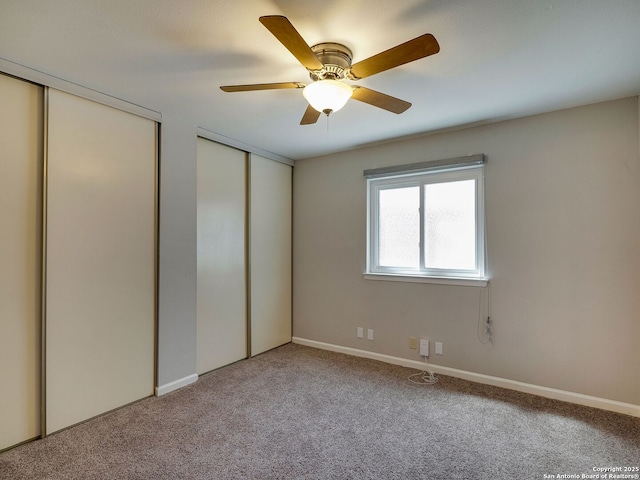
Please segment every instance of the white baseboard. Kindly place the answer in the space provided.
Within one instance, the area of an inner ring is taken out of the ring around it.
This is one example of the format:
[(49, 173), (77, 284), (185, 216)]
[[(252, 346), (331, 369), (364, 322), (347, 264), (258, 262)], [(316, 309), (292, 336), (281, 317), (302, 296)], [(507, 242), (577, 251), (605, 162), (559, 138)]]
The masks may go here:
[[(640, 418), (640, 405), (637, 405), (550, 388), (492, 376), (436, 365), (429, 363), (429, 367), (434, 372), (474, 382), (500, 387), (553, 399), (554, 399), (629, 415)], [(375, 360), (420, 370), (424, 369), (424, 362), (401, 358), (358, 349), (320, 342), (293, 336), (292, 342), (297, 344)]]
[(160, 386), (156, 387), (155, 392), (156, 396), (161, 396), (168, 393), (188, 385), (197, 381), (199, 376), (196, 374), (191, 375), (187, 376)]

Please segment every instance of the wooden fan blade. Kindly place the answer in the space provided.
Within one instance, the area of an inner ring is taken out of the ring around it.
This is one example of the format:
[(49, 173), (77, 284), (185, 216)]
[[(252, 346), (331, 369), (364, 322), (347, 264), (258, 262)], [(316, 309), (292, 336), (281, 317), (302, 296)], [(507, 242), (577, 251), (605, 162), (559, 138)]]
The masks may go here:
[(301, 36), (285, 16), (263, 16), (259, 18), (260, 22), (287, 48), (302, 65), (309, 70), (319, 70), (323, 68), (323, 64), (317, 58), (310, 47)]
[(295, 82), (283, 82), (281, 83), (251, 84), (245, 85), (220, 86), (221, 90), (228, 92), (235, 92), (250, 91), (263, 90), (301, 88), (305, 87), (305, 83)]
[(379, 108), (398, 114), (402, 113), (412, 106), (412, 104), (403, 100), (363, 87), (354, 87), (352, 98)]
[(319, 112), (309, 105), (308, 106), (306, 110), (300, 123), (300, 125), (306, 125), (315, 124), (318, 120), (320, 116), (320, 112)]
[(353, 65), (350, 70), (351, 75), (354, 80), (361, 79), (404, 64), (438, 53), (440, 49), (439, 45), (435, 38), (430, 34), (425, 34), (421, 36), (373, 56), (359, 62)]

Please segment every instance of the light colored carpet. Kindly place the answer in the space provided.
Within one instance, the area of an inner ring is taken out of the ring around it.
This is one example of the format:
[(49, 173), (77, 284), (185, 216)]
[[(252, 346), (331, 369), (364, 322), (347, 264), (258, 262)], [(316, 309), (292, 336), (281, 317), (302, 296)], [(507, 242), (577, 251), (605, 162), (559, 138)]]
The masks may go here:
[(546, 475), (592, 474), (594, 467), (640, 465), (640, 419), (442, 376), (434, 386), (412, 385), (406, 378), (415, 370), (292, 344), (221, 369), (200, 378), (195, 384), (158, 398), (149, 398), (59, 433), (0, 454), (0, 479), (14, 479), (403, 479), (542, 479)]

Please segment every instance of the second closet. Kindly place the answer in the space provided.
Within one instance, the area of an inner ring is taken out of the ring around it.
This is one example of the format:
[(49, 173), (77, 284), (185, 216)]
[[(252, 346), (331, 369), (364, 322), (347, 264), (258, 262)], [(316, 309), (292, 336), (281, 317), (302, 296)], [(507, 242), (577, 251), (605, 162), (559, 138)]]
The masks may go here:
[(197, 253), (197, 373), (201, 374), (234, 362), (263, 352), (291, 341), (291, 233), (292, 167), (283, 163), (213, 142), (204, 138), (198, 138), (197, 171)]

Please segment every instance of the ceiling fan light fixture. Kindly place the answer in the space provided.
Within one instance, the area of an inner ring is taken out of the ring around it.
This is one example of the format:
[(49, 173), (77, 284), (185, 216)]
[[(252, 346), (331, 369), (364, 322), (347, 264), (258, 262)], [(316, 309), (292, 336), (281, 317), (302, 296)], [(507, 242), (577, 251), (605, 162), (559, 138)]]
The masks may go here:
[(341, 109), (353, 95), (353, 90), (351, 86), (341, 81), (328, 79), (330, 80), (320, 80), (312, 83), (306, 86), (303, 91), (303, 95), (312, 107), (319, 112), (324, 113), (328, 115)]

